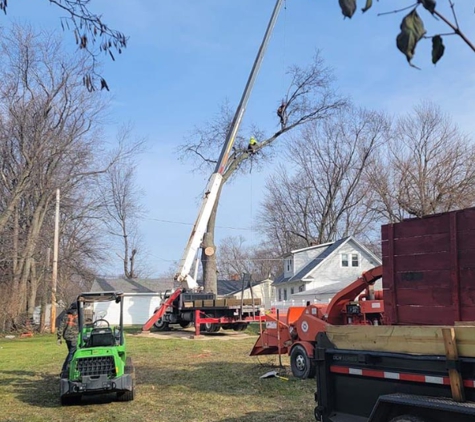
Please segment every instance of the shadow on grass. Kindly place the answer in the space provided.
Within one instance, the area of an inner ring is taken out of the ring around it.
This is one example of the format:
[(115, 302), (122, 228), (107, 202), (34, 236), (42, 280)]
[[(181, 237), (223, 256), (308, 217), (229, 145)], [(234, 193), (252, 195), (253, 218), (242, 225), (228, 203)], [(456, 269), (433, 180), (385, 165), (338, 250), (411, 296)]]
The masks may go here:
[(60, 406), (59, 395), (59, 376), (39, 372), (29, 371), (13, 370), (11, 371), (0, 371), (0, 382), (5, 386), (9, 386), (14, 394), (23, 402), (33, 406), (44, 407), (56, 407)]
[(278, 422), (301, 421), (310, 421), (314, 420), (311, 414), (309, 415), (301, 415), (297, 416), (293, 410), (289, 410), (288, 412), (284, 411), (272, 412), (250, 412), (242, 416), (233, 418), (228, 416), (224, 419), (223, 419), (218, 422)]
[(219, 362), (197, 362), (174, 368), (169, 365), (165, 368), (136, 365), (137, 381), (138, 385), (148, 384), (161, 386), (160, 388), (185, 386), (192, 391), (201, 391), (207, 393), (216, 393), (235, 396), (238, 391), (250, 393), (253, 388), (257, 392), (271, 386), (278, 388), (291, 389), (303, 381), (286, 374), (284, 369), (280, 369), (280, 374), (288, 378), (288, 381), (277, 378), (260, 379), (259, 377), (274, 369), (279, 372), (279, 368), (272, 366), (265, 366), (253, 363), (229, 362), (217, 361)]
[[(60, 398), (60, 377), (49, 374), (39, 373), (31, 371), (25, 371), (17, 370), (15, 371), (0, 371), (0, 382), (4, 385), (9, 385), (13, 392), (19, 400), (29, 405), (44, 408), (52, 408), (61, 407)], [(114, 402), (116, 398), (116, 393), (107, 393), (109, 394), (89, 395), (85, 395), (77, 405), (101, 404)]]

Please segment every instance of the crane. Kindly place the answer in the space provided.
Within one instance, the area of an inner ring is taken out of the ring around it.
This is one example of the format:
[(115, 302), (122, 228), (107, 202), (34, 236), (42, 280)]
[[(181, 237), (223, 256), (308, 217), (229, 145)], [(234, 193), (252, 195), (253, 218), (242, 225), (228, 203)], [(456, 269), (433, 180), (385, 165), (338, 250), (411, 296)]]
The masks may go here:
[[(218, 193), (223, 182), (223, 174), (226, 170), (234, 142), (245, 112), (249, 98), (257, 76), (277, 19), (284, 0), (276, 0), (274, 8), (265, 33), (249, 76), (239, 104), (236, 111), (214, 171), (210, 177), (206, 187), (199, 212), (181, 259), (174, 279), (182, 285), (166, 298), (160, 307), (144, 325), (142, 330), (147, 331), (159, 320), (163, 318), (168, 308), (173, 308), (172, 304), (176, 303), (180, 309), (184, 301), (182, 294), (188, 291), (193, 291), (197, 289), (198, 283), (190, 273), (194, 261), (202, 242), (213, 208), (216, 204)], [(188, 321), (196, 323), (196, 318), (178, 310), (173, 314), (187, 315), (182, 326)], [(181, 321), (179, 316), (176, 320)], [(188, 299), (193, 298), (189, 295)]]
[(268, 43), (280, 10), (283, 0), (277, 0), (265, 34), (250, 74), (240, 102), (238, 106), (214, 171), (210, 178), (206, 188), (200, 210), (179, 265), (179, 270), (175, 276), (175, 280), (184, 283), (189, 289), (193, 289), (198, 286), (196, 280), (189, 274), (195, 257), (200, 246), (213, 208), (216, 202), (218, 192), (222, 184), (223, 174), (226, 168), (233, 145), (239, 128), (256, 78), (262, 62)]

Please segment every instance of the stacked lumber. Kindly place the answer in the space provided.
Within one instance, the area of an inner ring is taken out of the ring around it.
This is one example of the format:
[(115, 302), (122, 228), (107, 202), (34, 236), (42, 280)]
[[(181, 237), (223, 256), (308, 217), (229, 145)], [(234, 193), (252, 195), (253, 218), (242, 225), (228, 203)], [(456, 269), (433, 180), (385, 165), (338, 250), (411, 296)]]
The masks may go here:
[(446, 355), (446, 346), (444, 340), (443, 329), (453, 329), (459, 357), (475, 357), (475, 325), (468, 323), (464, 325), (458, 324), (454, 326), (328, 326), (326, 333), (330, 341), (339, 349), (401, 353), (421, 355)]

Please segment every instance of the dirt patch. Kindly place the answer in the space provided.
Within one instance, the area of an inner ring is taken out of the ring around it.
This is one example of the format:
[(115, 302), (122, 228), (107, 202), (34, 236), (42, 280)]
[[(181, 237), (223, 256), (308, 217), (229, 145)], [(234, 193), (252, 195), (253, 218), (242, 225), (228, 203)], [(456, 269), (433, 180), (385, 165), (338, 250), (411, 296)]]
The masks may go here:
[(217, 333), (207, 333), (196, 336), (193, 328), (180, 330), (174, 329), (169, 331), (157, 332), (152, 331), (150, 332), (141, 332), (137, 334), (134, 334), (134, 336), (155, 338), (160, 339), (172, 339), (195, 340), (205, 341), (210, 340), (224, 340), (222, 341), (249, 339), (247, 338), (256, 337), (244, 333), (231, 331), (228, 330), (224, 331), (224, 330)]

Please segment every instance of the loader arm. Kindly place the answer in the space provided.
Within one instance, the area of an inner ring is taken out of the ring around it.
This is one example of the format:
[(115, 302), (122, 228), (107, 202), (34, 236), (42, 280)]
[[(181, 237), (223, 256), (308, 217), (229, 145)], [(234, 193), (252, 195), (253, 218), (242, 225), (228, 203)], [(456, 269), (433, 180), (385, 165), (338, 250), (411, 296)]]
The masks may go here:
[(348, 286), (336, 294), (331, 301), (327, 309), (326, 318), (326, 322), (333, 325), (339, 325), (341, 322), (342, 309), (347, 305), (348, 301), (354, 300), (359, 293), (369, 286), (374, 284), (378, 279), (382, 277), (382, 265), (371, 269), (365, 272), (356, 280)]

